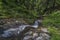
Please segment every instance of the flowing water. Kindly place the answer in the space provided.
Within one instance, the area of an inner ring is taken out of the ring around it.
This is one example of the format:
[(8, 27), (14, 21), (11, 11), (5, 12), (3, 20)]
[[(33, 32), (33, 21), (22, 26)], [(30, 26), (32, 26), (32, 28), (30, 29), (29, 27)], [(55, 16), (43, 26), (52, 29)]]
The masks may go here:
[[(2, 32), (5, 32), (2, 34), (0, 34), (0, 37), (6, 38), (11, 37), (15, 35), (15, 36), (20, 35), (20, 34), (23, 30), (23, 33), (26, 28), (31, 28), (29, 27), (34, 28), (34, 31), (33, 31), (29, 30), (31, 31), (26, 31), (26, 33), (21, 35), (24, 35), (23, 39), (20, 40), (49, 40), (50, 38), (49, 34), (47, 34), (44, 32), (41, 33), (39, 32), (40, 33), (36, 32), (35, 28), (36, 29), (37, 29), (39, 25), (39, 22), (42, 22), (38, 20), (37, 19), (33, 25), (25, 25), (23, 24), (16, 28), (10, 28)], [(46, 31), (47, 32), (48, 32), (47, 28)], [(43, 28), (42, 30), (44, 31)]]

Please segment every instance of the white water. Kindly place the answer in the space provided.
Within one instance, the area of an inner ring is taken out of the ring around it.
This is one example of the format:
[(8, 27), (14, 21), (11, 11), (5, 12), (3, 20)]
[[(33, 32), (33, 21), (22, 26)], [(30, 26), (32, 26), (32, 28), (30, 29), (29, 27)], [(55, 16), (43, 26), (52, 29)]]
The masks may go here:
[(39, 20), (35, 21), (34, 25), (22, 25), (17, 28), (11, 28), (7, 30), (5, 30), (3, 34), (0, 35), (0, 37), (11, 37), (13, 35), (17, 35), (27, 27), (31, 27), (36, 28), (38, 27), (38, 22), (40, 21), (37, 21)]

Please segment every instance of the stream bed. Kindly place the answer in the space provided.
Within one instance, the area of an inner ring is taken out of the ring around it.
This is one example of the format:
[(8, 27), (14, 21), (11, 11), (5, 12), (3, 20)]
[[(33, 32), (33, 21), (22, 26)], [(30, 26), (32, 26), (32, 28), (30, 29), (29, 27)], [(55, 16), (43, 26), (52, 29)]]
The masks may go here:
[[(51, 36), (49, 35), (49, 32), (47, 28), (43, 28), (42, 26), (41, 28), (37, 28), (38, 25), (38, 23), (37, 23), (38, 21), (34, 23), (35, 25), (30, 26), (29, 24), (27, 28), (26, 24), (23, 24), (24, 26), (21, 26), (21, 21), (19, 21), (14, 19), (14, 20), (8, 20), (7, 18), (6, 20), (2, 20), (0, 21), (0, 27), (2, 27), (0, 28), (0, 32), (1, 34), (0, 34), (0, 40), (50, 40)], [(2, 37), (1, 35), (3, 35)], [(25, 23), (23, 22), (23, 23)], [(3, 28), (1, 29), (1, 28)], [(8, 20), (8, 21), (7, 20)], [(37, 25), (36, 24), (37, 24)], [(35, 28), (34, 27), (35, 27)], [(19, 30), (18, 30), (19, 29)], [(2, 31), (3, 31), (3, 32)], [(1, 32), (2, 32), (2, 33)], [(8, 36), (9, 35), (9, 36)], [(12, 36), (11, 36), (12, 35)]]

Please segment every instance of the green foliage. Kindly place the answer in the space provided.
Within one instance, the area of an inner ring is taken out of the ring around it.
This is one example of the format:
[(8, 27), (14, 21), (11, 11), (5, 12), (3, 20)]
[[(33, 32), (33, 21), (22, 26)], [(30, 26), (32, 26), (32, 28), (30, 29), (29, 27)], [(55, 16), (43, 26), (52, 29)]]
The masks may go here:
[[(49, 14), (51, 11), (55, 11), (53, 9), (55, 8), (55, 6), (58, 6), (60, 4), (59, 2), (59, 0), (58, 1), (57, 0), (3, 0), (0, 3), (2, 3), (1, 8), (0, 10), (3, 10), (1, 11), (0, 15), (2, 18), (5, 18), (6, 17), (7, 18), (7, 17), (10, 18), (10, 17), (17, 18), (19, 17), (19, 18), (26, 18), (27, 19), (28, 18), (28, 19), (34, 19), (41, 16), (40, 15), (45, 15), (45, 14)], [(53, 9), (52, 9), (53, 8)]]
[(25, 18), (30, 18), (28, 19), (33, 18), (39, 17), (38, 16), (38, 14), (36, 10), (38, 10), (34, 8), (36, 7), (37, 9), (37, 7), (33, 5), (37, 5), (33, 2), (35, 2), (35, 0), (27, 0), (29, 1), (23, 0), (4, 0), (2, 1), (3, 5), (3, 14), (5, 14), (1, 16), (5, 16), (8, 15), (10, 17), (14, 17), (14, 18), (18, 17)]
[(60, 32), (57, 28), (53, 27), (48, 27), (48, 29), (50, 32), (51, 36), (51, 40), (60, 40)]
[(47, 26), (47, 25), (50, 26), (55, 26), (60, 28), (60, 11), (56, 11), (52, 12), (49, 16), (45, 17), (44, 21), (43, 19), (43, 24)]

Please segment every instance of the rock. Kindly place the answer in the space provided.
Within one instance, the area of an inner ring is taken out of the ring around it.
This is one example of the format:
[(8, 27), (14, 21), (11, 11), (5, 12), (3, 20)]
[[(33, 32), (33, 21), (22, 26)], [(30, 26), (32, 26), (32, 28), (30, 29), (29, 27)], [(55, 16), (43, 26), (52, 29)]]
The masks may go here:
[(38, 33), (33, 33), (32, 37), (33, 35), (33, 39), (34, 38), (38, 37)]
[(46, 28), (41, 27), (40, 31), (41, 29), (41, 32), (49, 33), (48, 29)]
[(2, 27), (0, 27), (0, 34), (3, 34), (3, 31), (6, 30)]
[[(24, 34), (23, 40), (50, 40), (50, 35), (49, 34), (47, 34), (48, 32), (47, 32), (48, 31), (46, 27), (45, 29), (44, 28), (40, 30), (44, 32), (36, 32), (36, 30), (35, 31), (28, 31), (27, 33)], [(43, 31), (43, 29), (45, 30), (46, 29), (46, 31)], [(47, 33), (46, 32), (47, 32)]]

